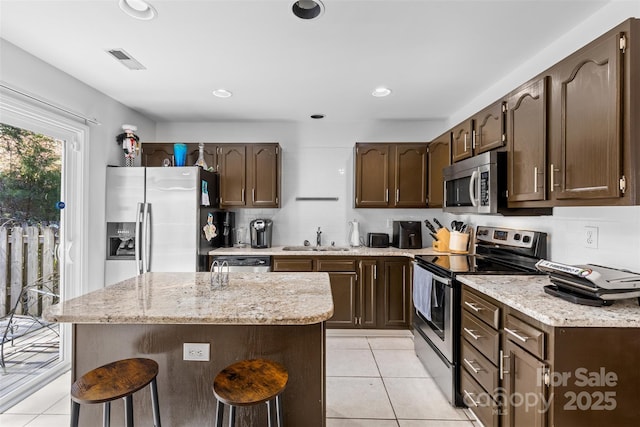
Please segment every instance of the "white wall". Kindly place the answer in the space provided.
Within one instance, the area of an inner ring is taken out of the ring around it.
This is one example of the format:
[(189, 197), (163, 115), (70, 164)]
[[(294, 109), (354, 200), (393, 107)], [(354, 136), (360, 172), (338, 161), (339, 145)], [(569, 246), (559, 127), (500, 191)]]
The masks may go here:
[(14, 88), (24, 90), (36, 96), (89, 117), (96, 118), (102, 125), (88, 124), (90, 128), (88, 147), (89, 155), (88, 174), (85, 184), (89, 186), (88, 214), (86, 219), (90, 232), (85, 241), (89, 282), (84, 289), (89, 291), (103, 287), (105, 255), (106, 251), (105, 238), (106, 234), (105, 215), (105, 169), (107, 164), (123, 165), (122, 152), (115, 140), (116, 136), (122, 132), (121, 125), (125, 123), (138, 125), (137, 134), (146, 140), (155, 140), (155, 123), (144, 116), (31, 55), (5, 40), (0, 39), (0, 80)]

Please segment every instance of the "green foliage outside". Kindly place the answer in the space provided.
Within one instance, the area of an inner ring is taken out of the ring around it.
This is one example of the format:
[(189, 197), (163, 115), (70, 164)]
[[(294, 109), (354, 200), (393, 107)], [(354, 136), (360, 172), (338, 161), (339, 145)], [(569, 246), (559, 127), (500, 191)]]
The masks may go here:
[(0, 123), (0, 225), (11, 220), (21, 223), (36, 224), (58, 222), (60, 217), (55, 205), (60, 198), (61, 176), (61, 143), (52, 138), (25, 130)]

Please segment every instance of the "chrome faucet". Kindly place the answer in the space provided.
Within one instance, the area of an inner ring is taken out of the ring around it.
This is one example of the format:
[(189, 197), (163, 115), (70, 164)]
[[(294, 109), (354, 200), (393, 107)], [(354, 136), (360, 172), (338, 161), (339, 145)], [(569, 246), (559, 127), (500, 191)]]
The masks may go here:
[(321, 246), (321, 236), (322, 232), (320, 228), (321, 227), (318, 227), (317, 234), (316, 242), (316, 246)]

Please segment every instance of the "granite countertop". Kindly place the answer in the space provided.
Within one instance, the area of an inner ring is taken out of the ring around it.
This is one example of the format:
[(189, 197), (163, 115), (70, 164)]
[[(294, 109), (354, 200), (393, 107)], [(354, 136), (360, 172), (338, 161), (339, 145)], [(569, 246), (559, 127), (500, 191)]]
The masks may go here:
[(543, 286), (552, 284), (547, 275), (533, 276), (503, 275), (461, 275), (456, 277), (460, 282), (545, 324), (556, 327), (607, 327), (640, 328), (640, 307), (636, 298), (615, 301), (613, 305), (606, 307), (593, 307), (571, 303), (554, 296), (544, 293)]
[(44, 312), (44, 318), (49, 321), (65, 323), (163, 324), (224, 324), (247, 325), (299, 325), (319, 323), (332, 317), (334, 308), (328, 273), (229, 273), (229, 283), (221, 287), (210, 285), (210, 273), (161, 273), (157, 272), (140, 275), (87, 294), (52, 306)]
[(270, 248), (260, 249), (255, 249), (248, 246), (243, 248), (232, 247), (226, 248), (217, 248), (209, 251), (209, 255), (215, 256), (218, 255), (250, 255), (279, 256), (376, 256), (380, 257), (393, 256), (400, 256), (413, 258), (417, 255), (430, 255), (440, 253), (436, 251), (431, 247), (427, 247), (419, 249), (401, 249), (393, 247), (380, 248), (360, 247), (349, 247), (347, 251), (337, 250), (317, 251), (313, 250), (305, 251), (295, 251), (283, 250), (283, 246), (274, 246)]

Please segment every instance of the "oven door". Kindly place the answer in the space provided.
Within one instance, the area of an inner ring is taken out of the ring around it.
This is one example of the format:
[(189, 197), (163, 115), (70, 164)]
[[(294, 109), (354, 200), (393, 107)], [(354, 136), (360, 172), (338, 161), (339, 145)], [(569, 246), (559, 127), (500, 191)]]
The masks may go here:
[(415, 313), (414, 320), (414, 329), (430, 341), (450, 363), (454, 363), (454, 339), (453, 334), (454, 330), (453, 283), (451, 278), (442, 277), (429, 271), (415, 262), (414, 267), (413, 296)]

